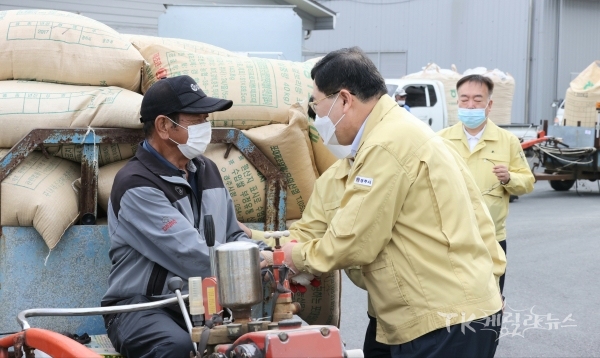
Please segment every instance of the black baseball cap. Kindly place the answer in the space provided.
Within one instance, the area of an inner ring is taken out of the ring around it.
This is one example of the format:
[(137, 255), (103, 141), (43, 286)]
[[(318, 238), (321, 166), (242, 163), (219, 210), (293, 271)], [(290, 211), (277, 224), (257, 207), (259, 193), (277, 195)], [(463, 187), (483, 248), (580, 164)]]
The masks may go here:
[(223, 111), (232, 107), (233, 101), (218, 98), (208, 97), (191, 77), (186, 75), (167, 78), (164, 78), (156, 82), (148, 89), (144, 95), (141, 106), (141, 122), (155, 120), (158, 115), (165, 115), (173, 113), (206, 114), (218, 111)]

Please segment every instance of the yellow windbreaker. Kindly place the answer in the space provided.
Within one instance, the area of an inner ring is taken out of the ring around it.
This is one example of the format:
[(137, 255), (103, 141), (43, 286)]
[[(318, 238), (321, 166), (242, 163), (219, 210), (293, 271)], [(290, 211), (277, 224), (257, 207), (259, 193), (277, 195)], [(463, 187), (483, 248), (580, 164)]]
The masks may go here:
[[(301, 243), (323, 237), (327, 229), (340, 206), (341, 200), (344, 193), (347, 179), (351, 166), (349, 159), (343, 159), (336, 162), (316, 180), (311, 196), (301, 218), (289, 227), (290, 237), (280, 239), (282, 245), (294, 239)], [(503, 272), (504, 262), (503, 253), (493, 238), (494, 234), (494, 228), (485, 210), (475, 210), (480, 231), (482, 237), (488, 238), (485, 246), (490, 246), (489, 251), (495, 262), (495, 270), (496, 280)], [(351, 281), (357, 286), (366, 290), (360, 266), (352, 266), (344, 269), (344, 270)], [(252, 238), (266, 242), (269, 246), (275, 246), (275, 240), (271, 238), (265, 240), (263, 231), (252, 230)], [(480, 205), (481, 201), (475, 189), (472, 196), (474, 206)], [(375, 312), (369, 298), (368, 303), (368, 314), (375, 317)]]
[[(467, 164), (483, 196), (494, 222), (496, 230), (496, 237), (499, 242), (506, 239), (506, 220), (509, 209), (509, 201), (510, 195), (521, 195), (532, 192), (535, 180), (526, 160), (519, 141), (513, 134), (499, 127), (488, 119), (485, 129), (479, 142), (471, 153), (463, 128), (462, 123), (458, 123), (451, 127), (441, 130), (438, 134), (452, 142)], [(505, 185), (501, 185), (496, 176), (492, 171), (493, 167), (502, 164), (507, 166), (510, 173), (510, 181)]]
[[(500, 310), (502, 304), (495, 278), (504, 272), (506, 260), (494, 234), (493, 224), (476, 185), (465, 163), (451, 144), (431, 131), (427, 125), (399, 107), (391, 97), (383, 95), (369, 116), (354, 163), (350, 170), (344, 193), (322, 238), (313, 239), (295, 246), (292, 254), (295, 267), (315, 274), (355, 266), (361, 266), (364, 281), (378, 320), (377, 340), (386, 344), (402, 344), (437, 329), (488, 316)], [(334, 209), (338, 202), (326, 203), (329, 209)], [(478, 221), (487, 222), (482, 228)]]

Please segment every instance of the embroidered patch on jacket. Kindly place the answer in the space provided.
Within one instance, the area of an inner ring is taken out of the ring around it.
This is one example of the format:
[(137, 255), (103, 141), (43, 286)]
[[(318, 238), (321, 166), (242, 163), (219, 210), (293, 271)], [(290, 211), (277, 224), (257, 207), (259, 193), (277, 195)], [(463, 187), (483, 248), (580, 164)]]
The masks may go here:
[(166, 232), (169, 229), (174, 226), (177, 222), (175, 219), (172, 219), (167, 217), (163, 217), (162, 220), (162, 221), (164, 224), (162, 228), (162, 230)]
[(357, 176), (354, 183), (357, 184), (371, 187), (373, 184), (373, 179), (371, 178)]

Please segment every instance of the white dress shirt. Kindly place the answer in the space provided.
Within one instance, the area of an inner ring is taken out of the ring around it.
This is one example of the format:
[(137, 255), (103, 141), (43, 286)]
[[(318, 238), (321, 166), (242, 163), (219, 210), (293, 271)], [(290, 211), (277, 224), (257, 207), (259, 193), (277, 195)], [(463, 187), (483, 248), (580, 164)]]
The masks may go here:
[(469, 144), (470, 149), (471, 153), (481, 138), (486, 126), (479, 132), (475, 135), (473, 135), (469, 134), (464, 126), (463, 125), (463, 130), (466, 135), (467, 140)]

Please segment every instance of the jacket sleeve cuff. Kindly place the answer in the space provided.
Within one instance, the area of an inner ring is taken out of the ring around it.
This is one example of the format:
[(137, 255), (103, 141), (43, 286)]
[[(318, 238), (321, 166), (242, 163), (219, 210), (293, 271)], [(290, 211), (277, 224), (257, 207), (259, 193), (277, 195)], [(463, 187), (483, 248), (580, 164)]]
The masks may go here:
[(263, 231), (255, 230), (252, 229), (250, 230), (252, 234), (251, 238), (255, 240), (265, 241), (264, 234), (264, 232)]
[(292, 260), (294, 264), (295, 267), (297, 268), (298, 272), (306, 271), (306, 268), (304, 264), (304, 256), (302, 252), (302, 247), (303, 249), (304, 244), (298, 244), (293, 247), (292, 254)]
[(514, 191), (514, 189), (518, 189), (520, 181), (517, 179), (516, 181), (513, 176), (517, 175), (513, 173), (510, 173), (510, 177), (508, 182), (504, 184), (502, 184), (505, 189), (512, 191)]

